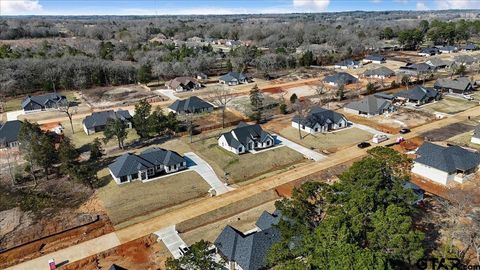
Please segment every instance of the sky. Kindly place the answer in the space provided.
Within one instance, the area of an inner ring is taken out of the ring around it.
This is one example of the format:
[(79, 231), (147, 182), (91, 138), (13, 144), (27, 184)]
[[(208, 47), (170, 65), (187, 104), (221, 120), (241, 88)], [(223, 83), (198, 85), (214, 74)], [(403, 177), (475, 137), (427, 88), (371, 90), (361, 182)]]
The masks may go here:
[(0, 0), (0, 15), (130, 15), (185, 15), (196, 14), (204, 15), (219, 14), (247, 14), (272, 13), (319, 12), (331, 12), (361, 10), (373, 11), (388, 10), (426, 10), (459, 9), (480, 9), (480, 0), (356, 0), (237, 0), (129, 0), (11, 0)]

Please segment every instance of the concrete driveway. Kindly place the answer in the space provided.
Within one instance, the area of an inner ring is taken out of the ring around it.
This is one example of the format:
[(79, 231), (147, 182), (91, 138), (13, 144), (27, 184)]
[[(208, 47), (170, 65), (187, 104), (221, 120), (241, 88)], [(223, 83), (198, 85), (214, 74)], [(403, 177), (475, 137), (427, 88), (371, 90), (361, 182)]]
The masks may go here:
[(161, 94), (167, 97), (173, 101), (180, 99), (176, 96), (175, 97), (175, 92), (174, 90), (166, 89), (161, 89), (159, 90), (158, 90), (153, 91)]
[(277, 142), (278, 143), (282, 144), (302, 154), (309, 159), (316, 161), (318, 161), (322, 160), (326, 158), (326, 156), (319, 153), (315, 151), (300, 145), (281, 136), (275, 134), (274, 136)]
[(187, 160), (187, 164), (190, 169), (196, 172), (216, 191), (216, 195), (220, 195), (229, 191), (229, 188), (218, 178), (213, 169), (208, 163), (193, 152), (189, 152), (184, 154), (184, 155)]
[(18, 120), (18, 116), (23, 115), (26, 113), (22, 110), (18, 110), (16, 111), (11, 111), (6, 113), (7, 118), (7, 122), (8, 121)]
[(185, 242), (181, 239), (178, 233), (175, 228), (175, 225), (164, 228), (164, 229), (160, 230), (153, 233), (158, 236), (158, 241), (163, 241), (163, 242), (175, 259), (179, 259), (182, 255), (179, 249), (180, 246), (187, 246)]
[(368, 132), (372, 134), (373, 135), (377, 134), (386, 135), (388, 137), (392, 136), (391, 135), (387, 133), (382, 132), (371, 127), (365, 125), (354, 123), (352, 123), (352, 127), (356, 127), (357, 128)]

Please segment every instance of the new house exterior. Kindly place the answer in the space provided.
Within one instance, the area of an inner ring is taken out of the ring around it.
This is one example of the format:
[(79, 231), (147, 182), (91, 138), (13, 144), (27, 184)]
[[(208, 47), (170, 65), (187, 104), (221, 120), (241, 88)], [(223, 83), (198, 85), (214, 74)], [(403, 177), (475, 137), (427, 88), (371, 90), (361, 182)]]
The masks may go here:
[(230, 72), (224, 75), (219, 78), (219, 82), (222, 84), (225, 84), (231, 86), (240, 84), (244, 84), (248, 83), (248, 79), (247, 76), (242, 73), (236, 72)]
[(471, 139), (471, 143), (478, 144), (480, 144), (480, 125), (478, 126), (474, 129), (473, 135)]
[(386, 60), (384, 56), (378, 54), (374, 54), (372, 55), (368, 55), (363, 59), (363, 63), (370, 63), (381, 64), (386, 62)]
[(167, 88), (170, 89), (177, 91), (175, 92), (190, 91), (202, 88), (201, 87), (201, 85), (196, 79), (189, 77), (176, 77), (175, 79), (171, 80), (166, 83)]
[(478, 61), (476, 58), (470, 55), (458, 55), (454, 57), (454, 59), (455, 63), (459, 65), (471, 65)]
[(453, 53), (458, 51), (458, 48), (454, 46), (440, 46), (442, 47), (438, 47), (439, 52), (447, 54), (449, 53)]
[(382, 66), (374, 69), (369, 69), (367, 70), (363, 73), (364, 77), (371, 78), (376, 78), (383, 79), (395, 76), (395, 72), (392, 70), (386, 67)]
[(435, 69), (441, 69), (453, 67), (454, 63), (453, 61), (446, 60), (439, 58), (431, 58), (425, 62), (427, 64), (431, 66)]
[(257, 221), (256, 224), (256, 229), (249, 233), (244, 233), (228, 225), (223, 230), (214, 242), (217, 253), (226, 259), (226, 269), (231, 270), (257, 270), (264, 269), (267, 265), (266, 257), (268, 252), (272, 245), (280, 241), (281, 237), (280, 231), (273, 225), (278, 224), (281, 218), (281, 214), (277, 211), (272, 214), (265, 211)]
[(328, 83), (330, 85), (335, 86), (346, 85), (358, 82), (358, 79), (352, 75), (348, 73), (344, 72), (340, 72), (335, 74), (327, 76), (324, 78), (324, 82)]
[(434, 87), (436, 90), (444, 92), (460, 94), (468, 94), (474, 89), (472, 81), (467, 77), (459, 77), (454, 79), (446, 78), (440, 78), (435, 82)]
[(82, 122), (84, 131), (88, 135), (98, 132), (100, 132), (104, 130), (108, 120), (111, 119), (115, 120), (119, 119), (124, 122), (127, 128), (132, 128), (132, 117), (127, 110), (118, 110), (116, 111), (110, 110), (106, 111), (92, 113), (91, 115), (86, 117)]
[(111, 175), (118, 185), (119, 184), (128, 183), (135, 180), (145, 181), (163, 175), (179, 171), (187, 168), (186, 159), (177, 153), (176, 152), (159, 148), (150, 148), (138, 154), (128, 153), (124, 154), (116, 159), (108, 167)]
[(267, 132), (264, 131), (259, 124), (248, 125), (242, 121), (237, 127), (229, 132), (224, 133), (219, 137), (218, 141), (218, 145), (223, 148), (227, 150), (236, 154), (242, 154), (254, 150), (260, 150), (268, 148), (274, 146), (275, 142), (274, 138)]
[(439, 52), (438, 48), (432, 47), (428, 48), (421, 49), (419, 53), (417, 53), (421, 56), (432, 56), (438, 54), (439, 54)]
[(344, 128), (348, 126), (348, 122), (346, 118), (341, 114), (331, 110), (326, 109), (319, 107), (313, 107), (305, 118), (297, 115), (293, 117), (291, 125), (295, 128), (299, 128), (304, 131), (310, 133), (316, 133), (321, 132), (323, 133), (340, 129)]
[(465, 51), (473, 51), (478, 50), (478, 46), (476, 44), (470, 43), (469, 44), (462, 46), (461, 49)]
[(68, 102), (65, 96), (61, 95), (57, 93), (49, 93), (49, 94), (33, 96), (28, 95), (22, 102), (21, 106), (25, 113), (32, 112), (43, 111), (51, 109), (55, 109), (66, 104)]
[(345, 111), (351, 113), (359, 115), (368, 117), (380, 115), (388, 113), (395, 111), (395, 107), (390, 100), (385, 99), (376, 97), (373, 95), (371, 95), (366, 97), (359, 101), (355, 101), (347, 104), (344, 108)]
[(196, 96), (193, 96), (186, 99), (181, 100), (177, 100), (172, 104), (168, 107), (168, 110), (177, 114), (183, 114), (200, 113), (209, 112), (213, 111), (214, 107), (212, 104), (201, 99)]
[(19, 143), (18, 142), (18, 137), (22, 124), (22, 122), (18, 120), (14, 120), (12, 121), (8, 121), (3, 124), (4, 125), (0, 124), (0, 149), (6, 149), (11, 148), (18, 147)]
[(362, 67), (362, 63), (358, 61), (356, 61), (349, 59), (345, 59), (347, 60), (343, 60), (335, 64), (335, 68), (342, 69), (354, 69)]
[(412, 64), (408, 64), (399, 68), (399, 73), (403, 73), (403, 74), (415, 76), (430, 73), (436, 71), (435, 67), (432, 66), (426, 63), (416, 63)]
[(418, 106), (434, 101), (439, 100), (441, 97), (440, 93), (436, 90), (432, 88), (429, 88), (417, 85), (414, 88), (396, 93), (394, 95), (396, 100), (406, 103), (410, 103)]
[(414, 161), (412, 172), (416, 174), (429, 179), (437, 183), (445, 185), (452, 181), (462, 183), (470, 178), (478, 170), (478, 166), (480, 163), (480, 154), (476, 152), (470, 151), (458, 146), (443, 146), (427, 142), (422, 145), (416, 152), (417, 157)]

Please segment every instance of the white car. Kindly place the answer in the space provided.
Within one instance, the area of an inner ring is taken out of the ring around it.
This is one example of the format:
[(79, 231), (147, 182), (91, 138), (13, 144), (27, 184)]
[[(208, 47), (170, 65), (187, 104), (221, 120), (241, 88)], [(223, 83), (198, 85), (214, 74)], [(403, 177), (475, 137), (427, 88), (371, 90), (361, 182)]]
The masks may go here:
[(387, 135), (381, 134), (378, 134), (374, 135), (374, 136), (372, 140), (373, 143), (377, 143), (377, 144), (382, 142), (388, 140), (388, 139)]

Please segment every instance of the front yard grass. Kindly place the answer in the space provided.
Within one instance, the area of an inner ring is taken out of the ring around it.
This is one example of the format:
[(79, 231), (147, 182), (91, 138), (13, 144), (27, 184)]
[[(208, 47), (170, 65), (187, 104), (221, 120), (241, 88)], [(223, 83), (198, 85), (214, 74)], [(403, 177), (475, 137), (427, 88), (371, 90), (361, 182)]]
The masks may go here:
[[(239, 155), (230, 152), (218, 146), (216, 137), (203, 140), (194, 142), (189, 144), (193, 150), (209, 163), (215, 169), (214, 163), (221, 171), (227, 174), (227, 181), (229, 184), (241, 182), (268, 172), (274, 170), (280, 169), (304, 160), (304, 156), (297, 152), (286, 147), (279, 147), (254, 154), (250, 153)], [(219, 177), (224, 176), (220, 174)]]
[(478, 105), (478, 103), (473, 101), (470, 101), (459, 98), (454, 98), (446, 96), (440, 100), (434, 103), (428, 104), (424, 106), (424, 110), (425, 109), (432, 112), (439, 112), (449, 114), (453, 114), (465, 111), (466, 110), (474, 107)]
[(368, 132), (354, 127), (341, 130), (331, 133), (323, 133), (312, 134), (306, 133), (302, 131), (302, 135), (303, 139), (299, 139), (298, 128), (289, 127), (283, 129), (279, 132), (281, 136), (293, 141), (308, 148), (313, 149), (319, 151), (325, 151), (332, 153), (359, 143), (361, 142), (370, 140), (373, 136), (372, 134)]
[(137, 181), (120, 185), (116, 184), (110, 176), (107, 167), (98, 173), (99, 178), (106, 177), (110, 177), (111, 180), (106, 186), (99, 188), (98, 195), (102, 201), (110, 219), (115, 225), (129, 220), (133, 218), (149, 214), (153, 212), (166, 209), (193, 199), (206, 196), (210, 187), (202, 177), (195, 172), (191, 171), (187, 171), (169, 176), (156, 180), (144, 183)]

